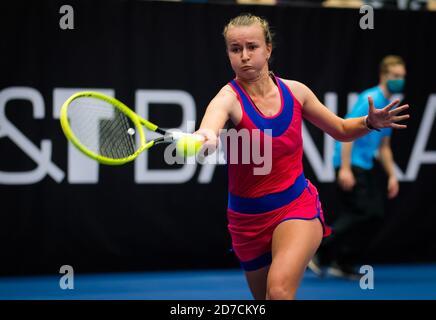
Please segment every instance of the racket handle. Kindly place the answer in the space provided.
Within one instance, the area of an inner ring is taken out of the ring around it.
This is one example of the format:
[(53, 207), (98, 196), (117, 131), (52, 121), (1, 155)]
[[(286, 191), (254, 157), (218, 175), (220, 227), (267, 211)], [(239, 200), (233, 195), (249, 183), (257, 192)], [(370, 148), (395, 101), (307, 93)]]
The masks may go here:
[(190, 136), (193, 138), (194, 138), (199, 141), (204, 141), (205, 139), (202, 135), (189, 133), (181, 132), (171, 132), (170, 136), (172, 136), (173, 140), (176, 141), (182, 138), (183, 137)]

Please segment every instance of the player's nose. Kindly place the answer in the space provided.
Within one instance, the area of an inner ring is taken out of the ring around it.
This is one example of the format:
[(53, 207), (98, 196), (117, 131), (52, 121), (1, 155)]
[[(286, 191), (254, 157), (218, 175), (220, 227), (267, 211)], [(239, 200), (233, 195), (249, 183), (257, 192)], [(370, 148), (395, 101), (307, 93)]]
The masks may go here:
[(241, 58), (244, 62), (245, 61), (249, 60), (249, 55), (247, 50), (245, 49), (247, 48), (243, 48), (243, 50), (241, 52)]

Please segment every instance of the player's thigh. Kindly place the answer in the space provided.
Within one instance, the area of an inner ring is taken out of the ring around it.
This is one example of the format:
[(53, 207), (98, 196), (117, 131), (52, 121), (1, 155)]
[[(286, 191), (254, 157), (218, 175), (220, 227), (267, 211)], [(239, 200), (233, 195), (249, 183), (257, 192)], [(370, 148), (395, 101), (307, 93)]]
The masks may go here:
[(266, 296), (267, 277), (268, 277), (269, 266), (268, 266), (252, 271), (245, 271), (245, 275), (250, 289), (254, 299), (259, 300), (264, 300)]
[(273, 234), (272, 247), (272, 262), (269, 272), (267, 282), (267, 291), (274, 291), (281, 292), (285, 295), (290, 292), (290, 297), (294, 295), (303, 275), (308, 263), (315, 253), (321, 242), (323, 235), (323, 231), (321, 223), (318, 218), (312, 220), (288, 220), (283, 222), (278, 225)]

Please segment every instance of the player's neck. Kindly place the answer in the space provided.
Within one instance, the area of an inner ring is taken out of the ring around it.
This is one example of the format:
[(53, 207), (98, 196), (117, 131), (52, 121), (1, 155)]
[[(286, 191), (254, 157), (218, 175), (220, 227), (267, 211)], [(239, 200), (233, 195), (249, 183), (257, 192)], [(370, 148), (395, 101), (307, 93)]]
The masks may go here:
[(271, 78), (269, 71), (266, 70), (261, 72), (257, 78), (251, 79), (243, 79), (237, 78), (238, 82), (242, 85), (245, 91), (252, 97), (266, 97), (271, 90), (273, 90), (275, 85)]

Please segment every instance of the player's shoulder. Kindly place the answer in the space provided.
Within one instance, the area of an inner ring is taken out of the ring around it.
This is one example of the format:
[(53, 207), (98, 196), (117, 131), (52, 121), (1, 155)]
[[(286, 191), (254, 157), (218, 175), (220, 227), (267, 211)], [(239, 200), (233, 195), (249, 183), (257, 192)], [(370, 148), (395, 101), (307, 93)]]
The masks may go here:
[(222, 102), (232, 103), (237, 101), (238, 99), (238, 97), (236, 93), (231, 87), (229, 84), (226, 84), (219, 90), (214, 99), (218, 99)]
[(222, 94), (223, 95), (237, 97), (237, 95), (229, 83), (227, 83), (219, 90), (218, 94)]
[(280, 78), (280, 79), (288, 88), (295, 97), (300, 103), (304, 101), (305, 101), (307, 95), (310, 91), (310, 90), (306, 85), (299, 81), (288, 79)]
[(227, 110), (227, 112), (230, 112), (235, 106), (238, 102), (238, 98), (237, 95), (230, 86), (230, 85), (227, 84), (220, 88), (220, 89), (212, 100), (211, 99), (210, 105), (214, 107), (215, 108), (223, 108)]
[(277, 78), (279, 79), (287, 85), (297, 86), (304, 85), (300, 82), (295, 80), (289, 79), (278, 77)]
[(303, 83), (299, 81), (290, 79), (278, 78), (283, 82), (284, 82), (291, 91), (295, 90), (304, 91), (309, 90), (309, 88)]

